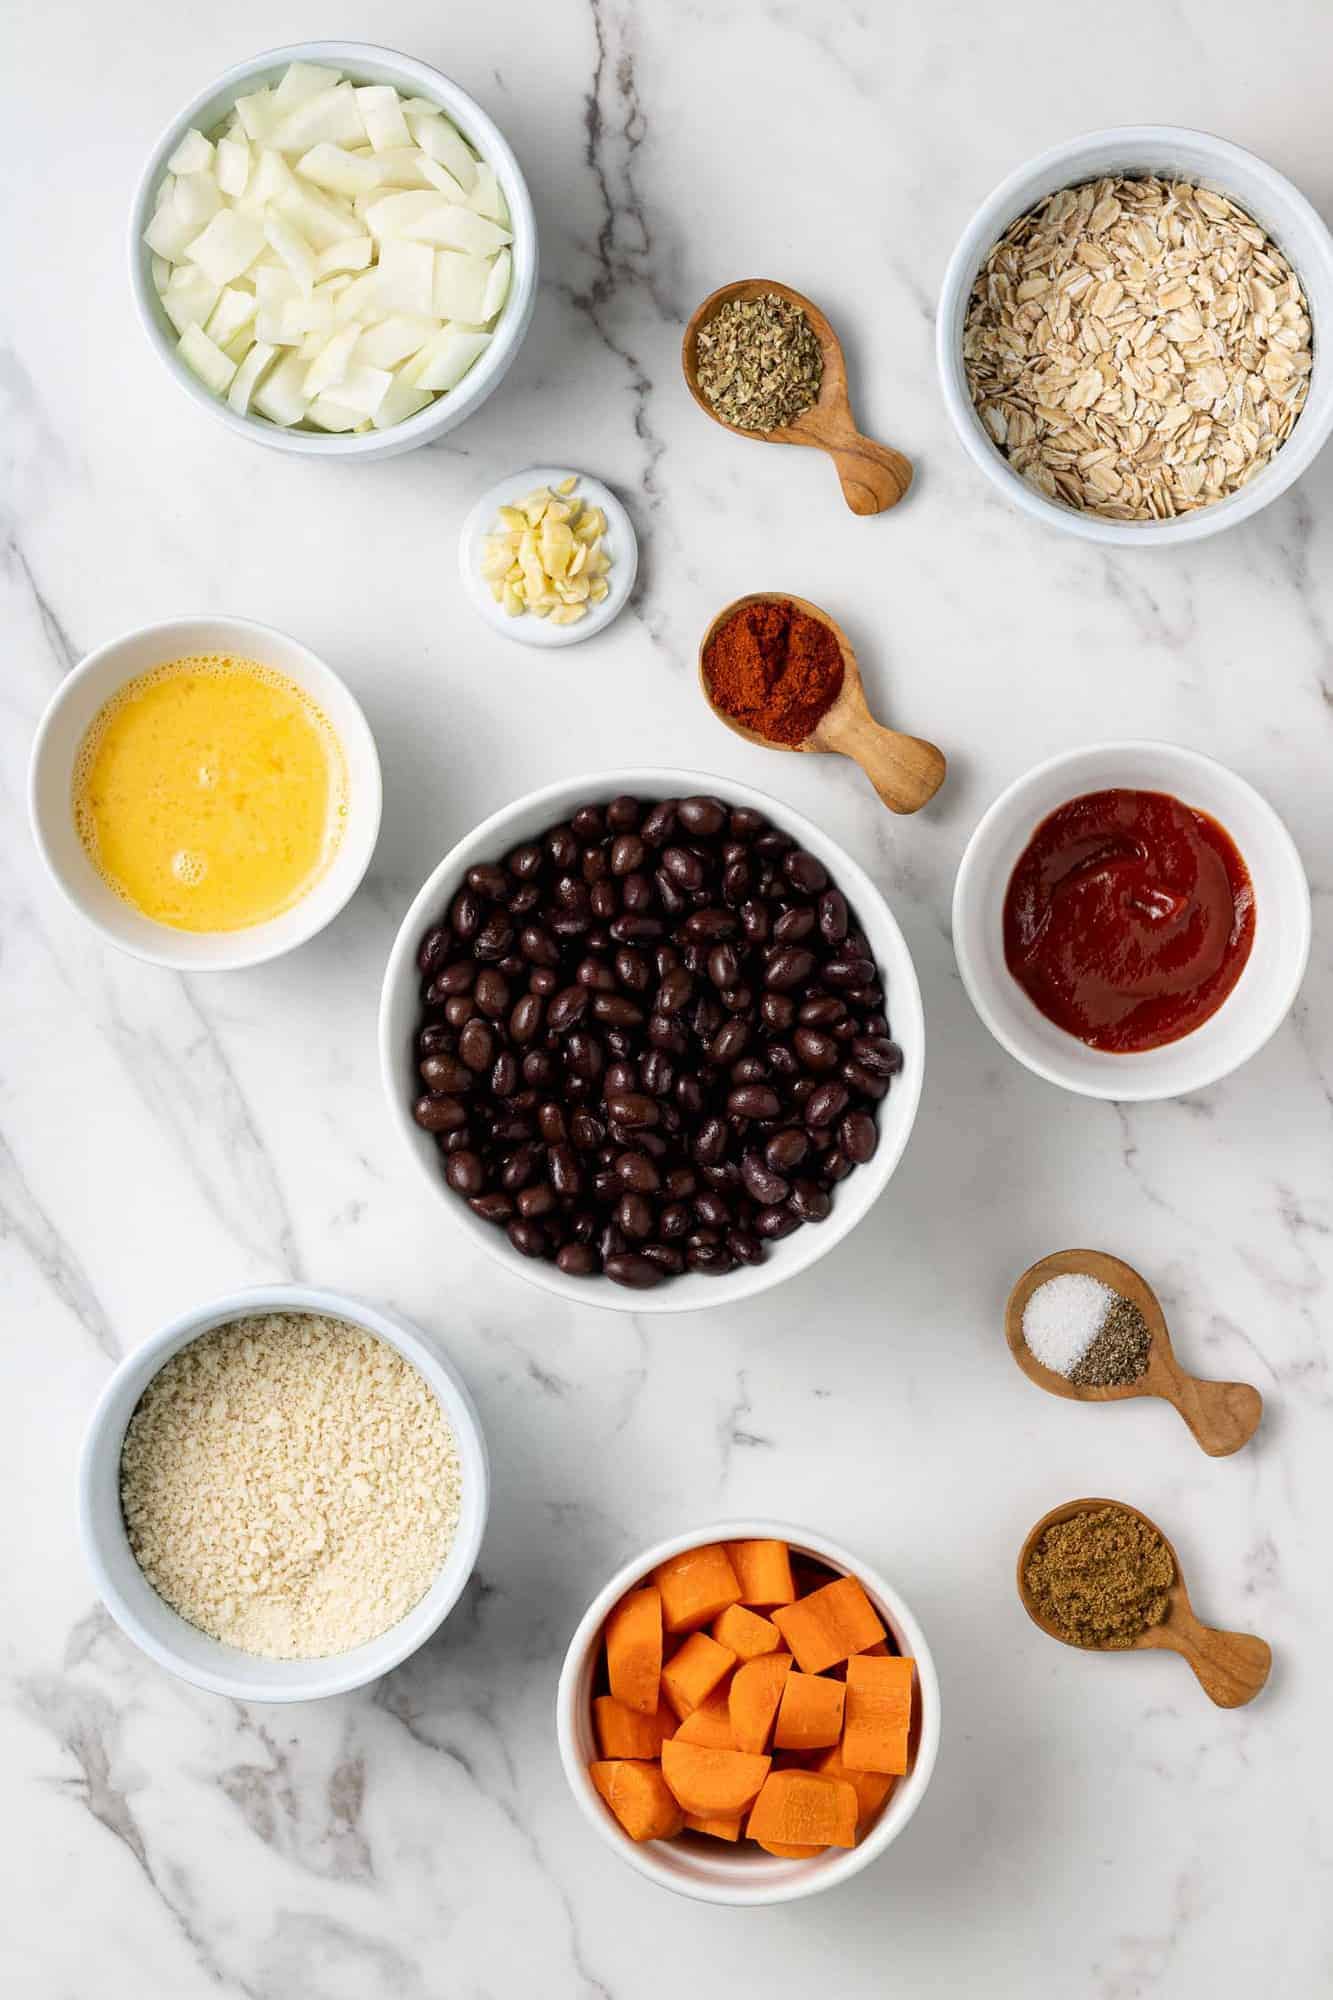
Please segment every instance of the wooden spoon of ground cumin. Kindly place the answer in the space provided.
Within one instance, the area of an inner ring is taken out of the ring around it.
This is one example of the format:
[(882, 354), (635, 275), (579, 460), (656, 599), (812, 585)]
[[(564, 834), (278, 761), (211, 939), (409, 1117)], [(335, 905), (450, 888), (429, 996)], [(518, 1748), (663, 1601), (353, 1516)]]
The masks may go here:
[(813, 603), (779, 593), (755, 593), (735, 601), (717, 616), (703, 639), (699, 663), (700, 683), (713, 711), (733, 731), (748, 740), (778, 749), (839, 752), (859, 763), (885, 805), (898, 814), (915, 812), (937, 792), (947, 772), (946, 760), (935, 744), (885, 728), (869, 712), (856, 655), (838, 623)]

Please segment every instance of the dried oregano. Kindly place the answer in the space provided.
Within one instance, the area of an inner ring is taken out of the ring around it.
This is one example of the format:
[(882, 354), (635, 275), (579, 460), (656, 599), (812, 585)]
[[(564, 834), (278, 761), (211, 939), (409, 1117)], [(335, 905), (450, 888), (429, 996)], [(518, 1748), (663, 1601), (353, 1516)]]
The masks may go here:
[(752, 298), (734, 298), (723, 303), (697, 333), (697, 380), (704, 398), (723, 421), (743, 429), (766, 432), (789, 426), (816, 403), (822, 376), (822, 353), (811, 323), (802, 309), (778, 294), (768, 293)]

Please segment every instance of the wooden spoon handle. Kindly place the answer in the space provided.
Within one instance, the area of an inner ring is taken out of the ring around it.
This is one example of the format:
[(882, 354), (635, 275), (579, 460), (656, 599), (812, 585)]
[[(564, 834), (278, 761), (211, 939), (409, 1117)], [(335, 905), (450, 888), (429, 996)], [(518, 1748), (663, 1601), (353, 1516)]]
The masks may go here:
[(1262, 1417), (1263, 1400), (1259, 1391), (1248, 1383), (1205, 1380), (1178, 1371), (1174, 1376), (1169, 1397), (1204, 1451), (1211, 1456), (1229, 1455), (1242, 1447), (1253, 1435)]
[(887, 510), (899, 502), (907, 492), (913, 476), (912, 464), (901, 453), (853, 430), (847, 439), (827, 446), (837, 469), (845, 501), (857, 516), (871, 516)]
[(1189, 1663), (1206, 1694), (1215, 1704), (1229, 1709), (1246, 1704), (1262, 1690), (1271, 1672), (1272, 1654), (1268, 1643), (1255, 1635), (1206, 1627), (1192, 1613), (1151, 1629), (1144, 1642), (1174, 1649)]
[(917, 811), (931, 799), (944, 781), (948, 764), (942, 752), (931, 742), (890, 730), (865, 714), (849, 718), (839, 729), (833, 747), (858, 762), (885, 805), (894, 813), (905, 814)]

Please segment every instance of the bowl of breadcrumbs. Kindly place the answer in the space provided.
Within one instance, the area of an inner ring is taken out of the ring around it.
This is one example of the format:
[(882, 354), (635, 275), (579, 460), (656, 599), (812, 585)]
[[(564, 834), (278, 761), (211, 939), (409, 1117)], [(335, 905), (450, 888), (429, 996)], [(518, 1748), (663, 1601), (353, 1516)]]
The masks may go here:
[(946, 405), (967, 454), (1005, 498), (1047, 524), (1104, 543), (1151, 545), (1194, 540), (1240, 522), (1276, 498), (1310, 465), (1333, 425), (1333, 271), (1333, 236), (1300, 192), (1266, 163), (1224, 140), (1174, 127), (1129, 127), (1095, 133), (1054, 148), (1007, 179), (979, 209), (952, 255), (937, 317), (937, 359)]
[(475, 1408), (461, 1379), (408, 1322), (362, 1302), (302, 1287), (279, 1286), (232, 1295), (179, 1318), (120, 1362), (88, 1425), (80, 1468), (79, 1515), (85, 1552), (100, 1594), (121, 1628), (156, 1662), (206, 1690), (245, 1700), (294, 1701), (345, 1692), (388, 1672), (424, 1642), (450, 1613), (474, 1568), (489, 1503), (486, 1450)]

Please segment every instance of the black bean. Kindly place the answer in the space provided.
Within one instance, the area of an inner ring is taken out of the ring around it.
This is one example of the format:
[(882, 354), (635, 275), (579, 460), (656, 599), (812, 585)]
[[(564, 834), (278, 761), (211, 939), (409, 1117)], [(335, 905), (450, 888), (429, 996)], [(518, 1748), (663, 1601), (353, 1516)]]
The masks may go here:
[(481, 1018), (474, 1018), (463, 1026), (459, 1041), (459, 1053), (463, 1061), (470, 1070), (480, 1073), (490, 1067), (494, 1052), (494, 1031)]
[(476, 957), (484, 961), (502, 961), (509, 952), (514, 936), (513, 927), (506, 917), (497, 911), (490, 916), (477, 932), (474, 947)]
[(815, 929), (816, 920), (814, 911), (808, 906), (797, 905), (782, 911), (773, 927), (773, 942), (780, 944), (793, 944), (803, 942)]
[(533, 1258), (542, 1258), (547, 1254), (548, 1244), (547, 1235), (540, 1223), (516, 1218), (508, 1223), (506, 1233), (511, 1244), (520, 1254)]
[(812, 1128), (825, 1127), (834, 1124), (846, 1108), (849, 1100), (849, 1092), (842, 1083), (830, 1080), (822, 1083), (810, 1095), (805, 1104), (804, 1113), (806, 1124)]
[(543, 859), (541, 847), (535, 843), (525, 843), (511, 852), (506, 858), (506, 865), (510, 873), (521, 880), (526, 880), (538, 874), (541, 868)]
[(492, 901), (497, 901), (505, 897), (509, 884), (505, 871), (496, 864), (479, 864), (469, 869), (466, 877), (467, 885), (477, 893)]
[(421, 1077), (432, 1093), (437, 1095), (467, 1093), (473, 1086), (473, 1075), (466, 1064), (449, 1055), (435, 1054), (424, 1059), (419, 1066)]
[(588, 1245), (578, 1242), (570, 1242), (563, 1245), (557, 1253), (555, 1261), (559, 1269), (567, 1275), (586, 1276), (596, 1272), (598, 1264), (597, 1254)]
[(582, 807), (572, 816), (571, 827), (578, 840), (586, 844), (596, 843), (602, 838), (605, 828), (605, 822), (602, 809), (594, 803)]
[(487, 967), (477, 973), (474, 990), (474, 997), (480, 1010), (489, 1017), (497, 1019), (507, 1012), (509, 1006), (510, 990), (504, 975), (497, 970)]
[(789, 1207), (760, 1209), (755, 1215), (753, 1225), (756, 1234), (767, 1240), (777, 1240), (794, 1232), (800, 1225), (802, 1218)]
[(666, 1274), (656, 1263), (641, 1253), (621, 1251), (605, 1257), (603, 1267), (605, 1275), (615, 1282), (630, 1288), (641, 1289), (650, 1288), (660, 1283)]
[(827, 1217), (831, 1208), (831, 1201), (827, 1192), (811, 1179), (802, 1179), (795, 1182), (788, 1206), (801, 1221), (818, 1221)]
[(416, 1121), (424, 1130), (437, 1134), (445, 1134), (461, 1128), (466, 1121), (467, 1113), (456, 1097), (426, 1095), (419, 1098), (414, 1105), (413, 1114)]
[(791, 1191), (790, 1184), (782, 1174), (773, 1170), (759, 1153), (749, 1150), (742, 1155), (740, 1164), (741, 1178), (746, 1190), (755, 1201), (763, 1205), (780, 1204), (787, 1199)]
[(500, 1224), (510, 1219), (514, 1212), (514, 1202), (510, 1196), (498, 1190), (473, 1197), (468, 1200), (468, 1206), (482, 1219), (493, 1224)]
[(781, 1107), (777, 1091), (761, 1084), (747, 1084), (731, 1091), (727, 1099), (727, 1107), (730, 1112), (739, 1117), (762, 1120), (772, 1119), (778, 1116)]
[(660, 1116), (658, 1105), (652, 1096), (630, 1090), (618, 1091), (612, 1095), (610, 1074), (608, 1072), (606, 1104), (608, 1115), (621, 1126), (631, 1130), (658, 1125)]
[(827, 872), (815, 856), (800, 848), (792, 848), (783, 857), (782, 863), (783, 871), (791, 883), (804, 894), (816, 894), (826, 887), (828, 880)]
[(452, 1153), (446, 1163), (446, 1178), (450, 1187), (460, 1194), (471, 1196), (481, 1194), (485, 1179), (483, 1163), (479, 1155), (470, 1149)]
[(812, 952), (800, 946), (788, 946), (772, 951), (767, 960), (764, 973), (764, 982), (771, 990), (786, 991), (805, 985), (813, 972), (816, 962)]
[(473, 890), (465, 887), (454, 898), (449, 914), (451, 928), (457, 937), (468, 941), (477, 935), (481, 925), (483, 910), (482, 898)]
[(679, 823), (690, 834), (696, 837), (709, 838), (719, 833), (727, 822), (727, 810), (718, 799), (707, 797), (691, 797), (680, 801), (677, 808)]
[(660, 1176), (656, 1166), (646, 1150), (633, 1150), (621, 1153), (615, 1164), (615, 1175), (621, 1186), (633, 1192), (644, 1193), (653, 1193), (660, 1187)]
[(815, 1073), (827, 1073), (836, 1068), (840, 1058), (839, 1044), (832, 1036), (809, 1027), (798, 1027), (792, 1037), (792, 1046), (803, 1067)]
[(617, 1223), (628, 1239), (638, 1242), (644, 1241), (653, 1234), (655, 1220), (653, 1206), (646, 1196), (637, 1192), (627, 1191), (620, 1199), (615, 1212)]
[(580, 853), (579, 842), (570, 825), (558, 825), (548, 833), (545, 840), (546, 852), (553, 865), (562, 870), (568, 870), (576, 864)]
[(417, 961), (419, 971), (428, 978), (435, 974), (445, 963), (452, 946), (449, 932), (442, 927), (435, 927), (428, 931), (423, 938), (418, 950)]
[(543, 1003), (540, 996), (528, 992), (517, 1001), (509, 1018), (509, 1031), (511, 1039), (520, 1046), (533, 1040), (541, 1027), (543, 1012)]

